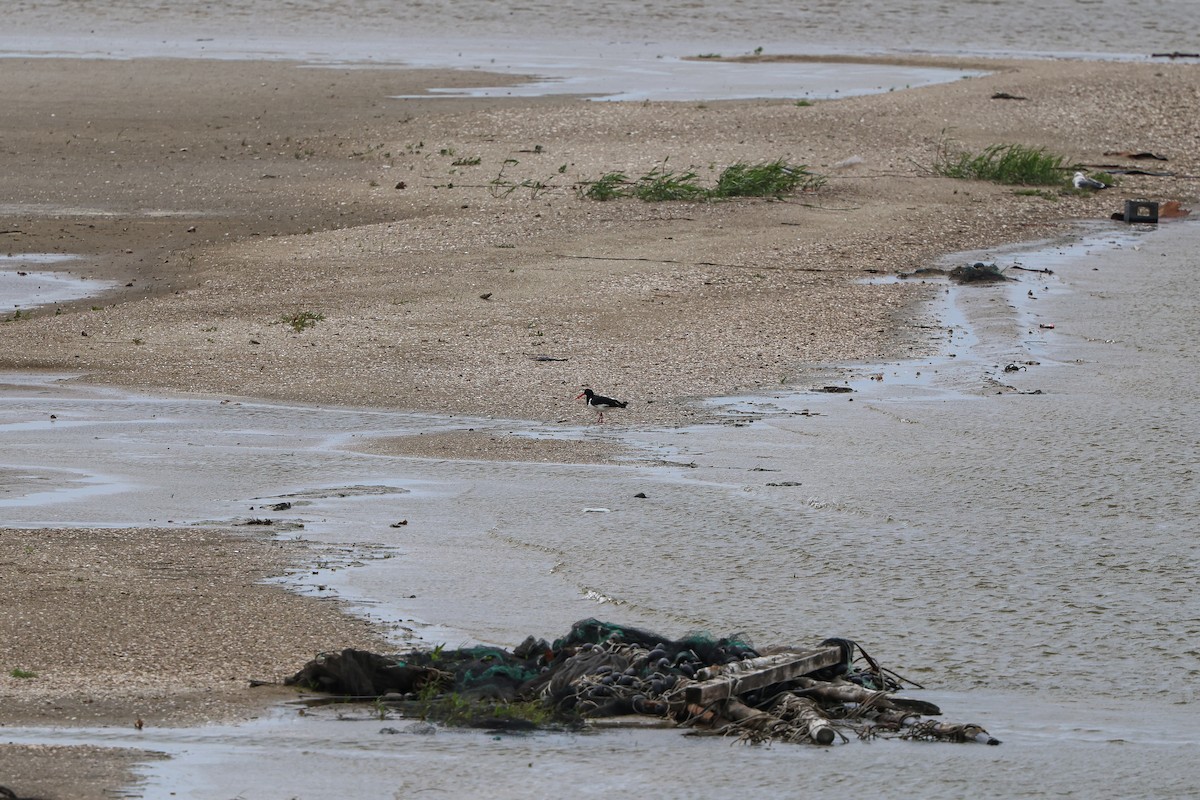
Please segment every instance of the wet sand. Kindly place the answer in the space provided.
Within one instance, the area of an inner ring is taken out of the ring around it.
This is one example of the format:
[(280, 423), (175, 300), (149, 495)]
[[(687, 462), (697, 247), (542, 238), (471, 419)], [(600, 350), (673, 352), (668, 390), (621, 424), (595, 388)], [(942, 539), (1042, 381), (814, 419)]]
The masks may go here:
[[(461, 643), (466, 635), (499, 645), (557, 632), (590, 614), (659, 630), (745, 630), (755, 644), (806, 641), (835, 633), (853, 635), (893, 669), (930, 687), (951, 718), (978, 721), (1006, 742), (994, 755), (972, 749), (853, 744), (830, 755), (788, 748), (752, 752), (717, 741), (705, 747), (670, 730), (651, 738), (541, 736), (497, 746), (489, 734), (443, 731), (437, 737), (381, 736), (381, 724), (404, 731), (409, 720), (380, 721), (371, 707), (300, 718), (284, 707), (249, 724), (188, 729), (12, 729), (8, 736), (25, 743), (110, 742), (127, 748), (144, 743), (173, 757), (146, 767), (148, 797), (303, 796), (344, 792), (350, 780), (364, 797), (442, 788), (444, 762), (456, 786), (488, 786), (501, 797), (527, 793), (531, 760), (539, 777), (620, 762), (581, 791), (600, 798), (686, 763), (677, 797), (702, 780), (722, 788), (740, 785), (728, 768), (734, 760), (767, 786), (792, 786), (798, 760), (812, 759), (821, 782), (847, 780), (862, 786), (958, 798), (964, 781), (1000, 797), (1092, 788), (1152, 763), (1159, 776), (1153, 796), (1174, 798), (1196, 770), (1179, 752), (1194, 745), (1186, 681), (1168, 680), (1130, 699), (1149, 651), (1167, 676), (1187, 669), (1193, 622), (1186, 585), (1192, 542), (1184, 533), (1187, 453), (1171, 446), (1187, 428), (1155, 426), (1195, 370), (1155, 370), (1145, 345), (1176, 350), (1135, 308), (1142, 295), (1165, 299), (1187, 269), (1186, 224), (1152, 231), (1102, 224), (1080, 245), (966, 255), (1055, 271), (1053, 275), (1012, 271), (1012, 285), (957, 288), (928, 311), (954, 331), (941, 358), (864, 366), (839, 376), (857, 391), (850, 395), (786, 391), (714, 402), (724, 423), (651, 430), (624, 425), (567, 427), (348, 409), (219, 402), (216, 398), (146, 396), (17, 375), (1, 398), (8, 420), (53, 407), (59, 418), (9, 433), (10, 452), (30, 464), (86, 466), (93, 474), (121, 476), (140, 487), (81, 507), (65, 501), (7, 508), (21, 524), (91, 514), (117, 525), (169, 508), (176, 519), (207, 519), (213, 528), (288, 498), (294, 508), (269, 514), (279, 523), (303, 522), (306, 539), (394, 550), (396, 557), (300, 579), (320, 596), (360, 598), (373, 617), (436, 620), (417, 629), (425, 643)], [(625, 442), (644, 457), (618, 466), (395, 458), (354, 443), (416, 441), (458, 428), (449, 435), (479, 442), (539, 435)], [(1132, 376), (1152, 389), (1132, 403), (1109, 378)], [(1117, 326), (1105, 307), (1134, 301)], [(1060, 441), (1097, 443), (1073, 457)], [(650, 443), (671, 467), (645, 464)], [(968, 773), (956, 783), (941, 777), (956, 765)], [(1133, 425), (1137, 438), (1111, 434)], [(1131, 446), (1141, 461), (1119, 457)], [(698, 552), (716, 565), (697, 567)], [(904, 773), (915, 757), (921, 774)]]
[[(278, 684), (320, 651), (353, 646), (385, 652), (388, 639), (365, 618), (349, 615), (337, 600), (306, 598), (264, 581), (286, 570), (306, 569), (317, 560), (346, 557), (240, 529), (154, 528), (73, 529), (58, 527), (36, 530), (0, 529), (0, 564), (4, 564), (0, 600), (7, 612), (0, 619), (1, 692), (4, 700), (3, 726), (100, 726), (132, 730), (255, 718), (269, 705), (299, 697), (295, 690), (278, 685), (251, 687), (250, 680)], [(0, 784), (31, 797), (101, 798), (133, 780), (132, 766), (161, 757), (154, 748), (0, 747)]]
[[(11, 60), (0, 76), (9, 160), (0, 228), (5, 252), (83, 254), (72, 274), (121, 281), (118, 292), (27, 313), (0, 328), (0, 369), (74, 371), (101, 385), (525, 419), (566, 428), (584, 421), (574, 396), (584, 384), (632, 401), (623, 425), (678, 425), (712, 417), (697, 399), (796, 384), (825, 365), (931, 353), (945, 341), (922, 313), (929, 286), (863, 283), (865, 278), (924, 267), (942, 253), (1046, 236), (1079, 219), (1107, 217), (1126, 197), (1193, 198), (1199, 157), (1191, 121), (1198, 94), (1195, 65), (1004, 61), (992, 75), (954, 84), (801, 107), (782, 101), (616, 104), (571, 99), (387, 100), (432, 86), (484, 82), (478, 74), (301, 68), (289, 63)], [(233, 528), (200, 537), (153, 529), (114, 530), (4, 530), (7, 669), (28, 662), (63, 680), (4, 678), (5, 722), (183, 723), (236, 716), (264, 702), (243, 684), (249, 677), (279, 677), (332, 641), (375, 643), (380, 633), (322, 603), (258, 583), (312, 557), (300, 544), (244, 541)], [(1145, 165), (1104, 154), (1124, 150), (1161, 152), (1175, 178), (1129, 177), (1107, 194), (1040, 196), (932, 177), (927, 168), (946, 136), (974, 149), (1005, 141), (1046, 147), (1088, 164)], [(830, 179), (812, 195), (711, 204), (598, 203), (578, 198), (573, 186), (614, 170), (639, 175), (663, 163), (710, 177), (710, 166), (780, 157), (806, 164)], [(62, 767), (60, 779), (22, 769), (23, 751), (4, 748), (0, 774), (22, 776), (21, 792), (80, 797), (99, 788)], [(508, 449), (462, 434), (430, 438), (407, 451), (422, 457), (521, 457), (519, 439)], [(133, 657), (140, 680), (122, 689), (97, 682), (116, 652)], [(556, 443), (555, 461), (600, 461), (618, 452)], [(302, 332), (279, 321), (302, 310), (324, 317)], [(191, 614), (202, 599), (214, 629), (196, 628)], [(120, 597), (150, 604), (152, 618), (121, 607)], [(64, 593), (93, 613), (63, 615)], [(177, 649), (191, 654), (181, 687)], [(191, 598), (174, 616), (164, 598)], [(115, 567), (95, 570), (97, 551)], [(1000, 90), (1027, 100), (993, 100)]]
[[(482, 76), (388, 70), (302, 69), (287, 63), (7, 61), (4, 101), (16, 110), (7, 140), (18, 158), (6, 181), (7, 195), (25, 200), (0, 222), (8, 249), (84, 254), (83, 273), (121, 280), (119, 291), (6, 327), (0, 367), (79, 370), (98, 383), (555, 421), (573, 414), (572, 399), (583, 384), (632, 402), (636, 423), (671, 423), (697, 416), (691, 399), (789, 383), (815, 364), (918, 353), (932, 346), (915, 310), (925, 294), (919, 287), (864, 285), (862, 278), (918, 268), (942, 253), (1049, 235), (1073, 218), (1107, 217), (1127, 197), (1185, 197), (1196, 188), (1193, 178), (1124, 177), (1120, 189), (1092, 196), (1017, 194), (1012, 188), (935, 178), (928, 172), (940, 143), (951, 138), (974, 150), (1003, 141), (1043, 146), (1086, 164), (1146, 165), (1103, 154), (1115, 150), (1161, 152), (1173, 174), (1196, 175), (1194, 135), (1180, 110), (1195, 101), (1195, 66), (1064, 62), (998, 63), (994, 75), (952, 84), (802, 107), (779, 101), (623, 104), (554, 99), (399, 101), (387, 97)], [(613, 170), (636, 176), (666, 163), (710, 179), (726, 163), (784, 157), (829, 177), (826, 186), (809, 196), (704, 204), (589, 201), (574, 188)], [(324, 318), (301, 333), (281, 320), (307, 312)], [(1029, 99), (992, 100), (999, 91)]]

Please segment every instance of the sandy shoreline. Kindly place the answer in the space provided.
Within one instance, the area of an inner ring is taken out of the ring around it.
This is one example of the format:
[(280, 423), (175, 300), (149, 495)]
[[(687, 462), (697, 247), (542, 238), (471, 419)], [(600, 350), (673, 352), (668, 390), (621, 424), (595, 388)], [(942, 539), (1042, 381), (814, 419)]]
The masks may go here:
[[(572, 390), (586, 384), (635, 402), (638, 423), (670, 423), (695, 416), (687, 399), (788, 383), (813, 364), (899, 355), (934, 346), (912, 320), (921, 289), (862, 285), (860, 278), (921, 267), (938, 254), (1051, 235), (1072, 218), (1107, 217), (1124, 196), (1188, 196), (1195, 181), (1128, 176), (1117, 191), (1092, 197), (1017, 196), (1013, 189), (934, 178), (927, 172), (939, 142), (951, 138), (972, 149), (1012, 141), (1042, 146), (1088, 164), (1117, 162), (1105, 151), (1160, 151), (1176, 174), (1195, 175), (1195, 137), (1179, 112), (1195, 100), (1195, 66), (1064, 62), (1005, 62), (988, 78), (803, 107), (781, 102), (613, 104), (566, 100), (388, 101), (387, 96), (455, 75), (369, 70), (306, 70), (275, 63), (14, 61), (6, 73), (10, 104), (22, 111), (9, 138), (20, 158), (7, 192), (29, 204), (3, 219), (8, 249), (88, 253), (92, 271), (125, 282), (118, 294), (6, 327), (3, 368), (75, 369), (116, 385), (554, 420), (575, 415)], [(709, 204), (598, 202), (580, 199), (572, 187), (614, 170), (638, 175), (663, 163), (708, 177), (727, 162), (785, 157), (830, 177), (812, 196)], [(279, 320), (305, 310), (325, 318), (300, 334)], [(115, 91), (130, 82), (145, 83), (135, 100)], [(833, 165), (856, 156), (863, 163), (841, 171)], [(999, 90), (1028, 100), (992, 100)]]
[[(297, 697), (296, 691), (282, 686), (250, 687), (250, 681), (280, 682), (321, 651), (352, 646), (387, 651), (386, 637), (366, 620), (346, 614), (341, 602), (300, 596), (264, 581), (287, 570), (305, 568), (322, 555), (301, 543), (276, 541), (267, 535), (242, 530), (190, 528), (0, 530), (0, 564), (4, 564), (0, 599), (7, 611), (0, 619), (0, 694), (5, 702), (0, 727), (49, 725), (122, 727), (202, 724), (257, 716), (266, 706)], [(0, 785), (37, 797), (100, 798), (131, 780), (130, 766), (157, 756), (149, 750), (8, 746), (0, 747)]]
[[(0, 77), (8, 157), (0, 244), (6, 252), (85, 254), (84, 274), (123, 282), (113, 295), (28, 313), (0, 328), (0, 369), (71, 371), (117, 386), (530, 419), (575, 425), (585, 418), (574, 396), (584, 384), (632, 401), (623, 425), (675, 425), (704, 418), (694, 399), (796, 383), (817, 366), (932, 352), (942, 340), (922, 314), (925, 286), (865, 284), (863, 278), (924, 267), (940, 254), (1053, 235), (1077, 220), (1107, 217), (1127, 197), (1194, 199), (1200, 146), (1191, 122), (1200, 96), (1196, 65), (1037, 61), (997, 63), (991, 76), (947, 85), (800, 107), (779, 101), (613, 104), (570, 99), (391, 101), (386, 97), (490, 76), (393, 70), (305, 70), (286, 63), (13, 60)], [(6, 607), (2, 723), (71, 724), (193, 723), (236, 716), (265, 702), (244, 685), (247, 678), (278, 678), (322, 648), (381, 644), (378, 632), (327, 604), (259, 583), (309, 558), (300, 545), (263, 542), (224, 530), (53, 531), (0, 531)], [(1159, 152), (1175, 178), (1129, 176), (1106, 194), (1047, 198), (933, 177), (926, 169), (946, 137), (973, 149), (1008, 141), (1044, 147), (1086, 164), (1145, 165), (1105, 154), (1126, 150)], [(637, 175), (664, 163), (709, 177), (724, 164), (783, 157), (829, 176), (828, 184), (813, 195), (711, 204), (600, 203), (578, 198), (573, 185), (615, 170)], [(40, 778), (23, 750), (0, 747), (0, 783), (45, 796), (99, 797), (97, 781)], [(381, 444), (385, 451), (430, 457), (521, 458), (520, 445), (460, 435)], [(114, 651), (130, 654), (142, 679), (121, 689), (108, 682)], [(559, 442), (545, 456), (562, 461), (608, 458)], [(303, 310), (324, 319), (300, 333), (279, 320)], [(116, 597), (154, 607), (152, 630), (133, 606), (112, 614)], [(189, 615), (202, 598), (214, 627), (197, 628)], [(95, 613), (62, 616), (64, 592)], [(9, 668), (38, 669), (38, 681), (10, 677)], [(178, 653), (191, 654), (181, 683)], [(1028, 98), (994, 101), (996, 91)]]

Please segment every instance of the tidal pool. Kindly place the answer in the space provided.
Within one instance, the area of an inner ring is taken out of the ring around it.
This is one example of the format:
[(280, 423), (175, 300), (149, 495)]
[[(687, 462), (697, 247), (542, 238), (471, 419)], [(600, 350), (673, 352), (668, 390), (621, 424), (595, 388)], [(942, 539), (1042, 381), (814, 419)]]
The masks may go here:
[(100, 280), (77, 277), (64, 269), (46, 270), (45, 265), (68, 265), (80, 257), (73, 255), (42, 253), (11, 254), (0, 254), (0, 313), (77, 300), (99, 294), (117, 285), (114, 281)]

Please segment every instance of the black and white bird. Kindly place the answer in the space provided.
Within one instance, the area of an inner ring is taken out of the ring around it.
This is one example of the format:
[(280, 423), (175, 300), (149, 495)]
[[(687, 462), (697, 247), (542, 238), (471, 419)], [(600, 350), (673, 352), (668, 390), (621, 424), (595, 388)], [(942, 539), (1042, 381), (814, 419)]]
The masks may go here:
[(586, 404), (598, 412), (597, 423), (603, 423), (604, 411), (609, 411), (623, 409), (627, 407), (628, 403), (597, 394), (591, 388), (587, 388), (574, 399), (586, 398)]
[(1073, 186), (1077, 189), (1096, 189), (1096, 190), (1108, 188), (1106, 183), (1088, 177), (1083, 171), (1078, 171), (1074, 173), (1073, 182)]

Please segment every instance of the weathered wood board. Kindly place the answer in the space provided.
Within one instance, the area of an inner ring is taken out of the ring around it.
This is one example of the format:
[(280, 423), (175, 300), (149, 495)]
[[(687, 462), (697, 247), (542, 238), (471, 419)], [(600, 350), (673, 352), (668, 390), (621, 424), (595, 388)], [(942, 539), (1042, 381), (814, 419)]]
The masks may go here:
[(685, 691), (686, 702), (702, 706), (749, 691), (796, 678), (817, 670), (836, 665), (843, 659), (843, 652), (839, 646), (829, 646), (802, 652), (784, 653), (733, 663), (720, 668), (720, 674), (687, 687)]

